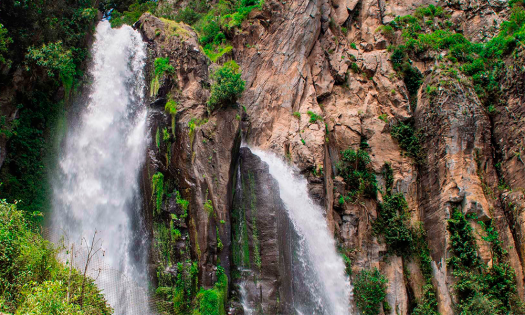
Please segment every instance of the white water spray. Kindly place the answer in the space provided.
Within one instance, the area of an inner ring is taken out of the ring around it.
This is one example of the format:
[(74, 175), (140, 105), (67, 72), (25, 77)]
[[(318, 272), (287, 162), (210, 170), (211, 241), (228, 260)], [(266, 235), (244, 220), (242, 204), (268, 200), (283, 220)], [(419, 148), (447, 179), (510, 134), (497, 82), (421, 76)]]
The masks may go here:
[(283, 160), (272, 154), (255, 149), (250, 150), (268, 164), (270, 173), (279, 184), (280, 196), (285, 206), (289, 217), (300, 238), (299, 243), (298, 259), (302, 265), (298, 268), (308, 272), (302, 276), (307, 287), (297, 288), (293, 290), (308, 290), (311, 301), (304, 303), (294, 301), (296, 313), (335, 315), (351, 314), (350, 306), (351, 286), (345, 272), (345, 267), (342, 257), (337, 253), (335, 242), (328, 229), (322, 208), (315, 204), (308, 194), (307, 182), (304, 177), (295, 175), (293, 169), (285, 164)]
[[(147, 314), (147, 296), (145, 289), (138, 289), (135, 283), (147, 288), (147, 271), (148, 243), (140, 212), (141, 208), (139, 185), (139, 173), (144, 161), (144, 154), (147, 142), (145, 129), (146, 121), (146, 109), (144, 103), (144, 67), (146, 59), (145, 46), (139, 33), (127, 26), (112, 30), (108, 21), (102, 21), (97, 25), (94, 45), (91, 51), (93, 58), (90, 72), (93, 82), (77, 123), (69, 128), (65, 144), (60, 157), (57, 177), (53, 183), (53, 212), (51, 226), (54, 236), (63, 235), (80, 250), (90, 244), (94, 233), (100, 241), (96, 246), (102, 249), (98, 257), (109, 270), (96, 271), (100, 264), (90, 263), (89, 273), (96, 281), (117, 314)], [(80, 258), (73, 262), (76, 267), (83, 267), (84, 261)]]

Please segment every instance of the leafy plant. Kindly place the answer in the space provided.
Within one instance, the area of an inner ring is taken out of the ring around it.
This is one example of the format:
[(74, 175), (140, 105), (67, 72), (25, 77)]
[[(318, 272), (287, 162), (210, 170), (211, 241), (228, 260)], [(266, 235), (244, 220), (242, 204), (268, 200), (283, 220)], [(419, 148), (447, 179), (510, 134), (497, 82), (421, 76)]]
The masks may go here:
[(407, 155), (413, 158), (416, 163), (421, 163), (422, 161), (420, 139), (419, 134), (415, 131), (413, 126), (413, 122), (410, 121), (406, 123), (401, 121), (392, 126), (391, 132), (391, 136), (398, 141), (400, 147), (407, 152)]
[(307, 111), (307, 113), (310, 117), (309, 123), (316, 123), (318, 121), (323, 121), (323, 117), (317, 114), (312, 111)]
[(371, 270), (363, 269), (357, 274), (353, 282), (354, 286), (354, 298), (359, 309), (363, 315), (376, 315), (380, 314), (380, 308), (382, 303), (386, 302), (386, 288), (388, 280), (385, 276), (381, 274), (377, 268)]
[(242, 93), (245, 87), (245, 82), (241, 79), (241, 75), (239, 67), (234, 61), (229, 61), (215, 71), (211, 76), (214, 81), (211, 87), (211, 94), (208, 103), (208, 108), (210, 112), (218, 108), (229, 105), (232, 105), (236, 103), (237, 99)]
[(369, 167), (371, 161), (368, 153), (364, 150), (360, 149), (356, 151), (352, 149), (348, 149), (341, 152), (342, 158), (342, 162), (337, 165), (340, 174), (345, 180), (347, 189), (351, 191), (349, 198), (352, 199), (356, 199), (362, 196), (366, 198), (371, 198), (375, 199), (377, 196), (377, 183), (375, 175)]

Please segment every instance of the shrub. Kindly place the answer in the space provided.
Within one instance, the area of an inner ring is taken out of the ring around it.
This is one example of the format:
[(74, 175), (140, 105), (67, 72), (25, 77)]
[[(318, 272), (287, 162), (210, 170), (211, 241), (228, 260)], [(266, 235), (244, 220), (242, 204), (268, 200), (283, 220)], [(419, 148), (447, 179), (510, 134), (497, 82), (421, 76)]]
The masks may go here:
[(129, 25), (133, 25), (137, 21), (138, 21), (141, 15), (145, 12), (153, 10), (158, 4), (154, 1), (142, 1), (138, 0), (129, 6), (128, 10), (122, 13), (116, 10), (112, 10), (110, 22), (112, 27), (119, 27), (125, 24)]
[(380, 307), (383, 302), (385, 302), (386, 294), (386, 288), (388, 280), (385, 276), (381, 274), (377, 268), (372, 269), (374, 270), (368, 270), (364, 269), (359, 272), (353, 282), (354, 286), (354, 296), (357, 306), (363, 315), (376, 315), (380, 314)]
[(298, 111), (294, 112), (293, 111), (293, 116), (298, 119), (300, 119), (301, 115), (300, 112), (296, 112)]
[(344, 179), (346, 183), (347, 189), (351, 191), (349, 197), (352, 199), (356, 199), (362, 196), (366, 198), (377, 198), (377, 183), (375, 175), (368, 165), (370, 164), (370, 158), (367, 152), (361, 149), (357, 151), (352, 149), (348, 149), (341, 152), (342, 158), (342, 162), (337, 167), (341, 175)]
[[(113, 313), (107, 304), (99, 290), (94, 286), (92, 279), (86, 279), (83, 296), (80, 292), (84, 277), (75, 269), (71, 270), (56, 259), (56, 252), (52, 245), (38, 234), (33, 232), (31, 226), (26, 220), (22, 211), (17, 209), (16, 205), (8, 203), (4, 200), (0, 200), (0, 312), (23, 314), (99, 314), (104, 315)], [(70, 295), (69, 302), (66, 296), (68, 287), (69, 282)]]
[(399, 121), (396, 125), (392, 126), (391, 132), (391, 136), (398, 141), (400, 147), (407, 152), (407, 155), (413, 158), (416, 163), (420, 163), (422, 159), (421, 147), (420, 142), (420, 137), (418, 133), (414, 129), (412, 120), (406, 123)]
[(12, 39), (6, 34), (8, 34), (8, 30), (0, 23), (0, 65), (5, 64), (10, 65), (10, 61), (8, 60), (4, 54), (8, 52), (8, 45), (12, 43)]
[(186, 7), (182, 9), (175, 15), (175, 21), (179, 22), (183, 22), (189, 25), (193, 25), (194, 24), (200, 19), (201, 15), (198, 13), (194, 11), (195, 10), (189, 7)]
[(69, 90), (71, 88), (74, 75), (75, 75), (76, 69), (73, 59), (73, 55), (70, 49), (65, 49), (61, 41), (59, 41), (54, 43), (44, 44), (40, 48), (30, 47), (26, 56), (26, 58), (43, 67), (47, 69), (47, 74), (51, 77), (58, 75), (62, 82), (65, 88)]
[(407, 257), (411, 255), (414, 250), (414, 244), (412, 232), (409, 221), (408, 210), (408, 205), (402, 193), (392, 195), (386, 194), (383, 197), (383, 202), (378, 204), (377, 208), (378, 214), (378, 218), (373, 224), (373, 229), (376, 234), (381, 234), (385, 237), (385, 241), (389, 252), (399, 256), (403, 256)]
[(210, 112), (221, 107), (235, 104), (238, 98), (244, 90), (245, 86), (245, 82), (241, 79), (241, 75), (239, 67), (234, 60), (226, 63), (212, 74), (212, 78), (214, 82), (211, 87), (211, 94), (208, 103), (208, 108)]
[(307, 113), (310, 117), (309, 123), (316, 123), (318, 121), (323, 121), (323, 117), (317, 114), (312, 111), (307, 111)]

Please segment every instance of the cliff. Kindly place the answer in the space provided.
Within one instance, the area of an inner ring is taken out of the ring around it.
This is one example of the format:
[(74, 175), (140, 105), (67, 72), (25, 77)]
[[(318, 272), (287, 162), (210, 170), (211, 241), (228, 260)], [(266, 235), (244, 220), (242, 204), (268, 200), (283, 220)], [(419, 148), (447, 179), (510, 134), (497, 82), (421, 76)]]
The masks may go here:
[[(214, 265), (220, 262), (228, 274), (237, 263), (231, 252), (237, 202), (232, 196), (235, 170), (240, 158), (241, 179), (259, 168), (255, 166), (245, 170), (246, 149), (239, 157), (240, 129), (249, 145), (274, 152), (296, 165), (308, 179), (311, 196), (325, 207), (327, 223), (339, 242), (342, 251), (351, 261), (353, 274), (376, 267), (388, 278), (384, 312), (388, 314), (405, 314), (420, 312), (423, 304), (444, 315), (470, 308), (461, 299), (486, 299), (495, 303), (490, 293), (474, 297), (472, 292), (458, 291), (458, 283), (463, 284), (462, 263), (451, 263), (458, 252), (454, 219), (468, 218), (467, 234), (473, 238), (472, 249), (477, 253), (479, 274), (491, 273), (498, 266), (506, 269), (515, 284), (500, 301), (510, 309), (524, 295), (523, 252), (524, 164), (521, 158), (523, 131), (523, 46), (516, 32), (507, 28), (507, 20), (520, 22), (521, 3), (462, 1), (296, 1), (287, 2), (269, 1), (256, 8), (236, 27), (223, 29), (233, 49), (216, 60), (219, 65), (233, 58), (240, 66), (246, 89), (235, 106), (210, 112), (206, 110), (210, 72), (219, 67), (202, 53), (197, 35), (191, 27), (145, 14), (138, 24), (152, 49), (152, 59), (166, 56), (176, 72), (161, 83), (158, 94), (152, 98), (151, 135), (166, 127), (171, 141), (151, 146), (144, 184), (153, 192), (148, 179), (160, 171), (168, 183), (167, 193), (176, 188), (189, 203), (187, 223), (179, 222), (187, 238), (185, 253), (199, 264), (199, 283), (209, 288), (214, 284)], [(498, 53), (491, 52), (502, 32), (517, 39)], [(162, 217), (178, 211), (173, 195), (163, 198)], [(402, 240), (388, 231), (393, 221), (402, 225), (410, 240)], [(169, 97), (177, 99), (177, 113), (171, 117), (163, 111)], [(279, 233), (272, 224), (263, 229), (275, 238), (270, 253), (275, 253)], [(274, 217), (275, 207), (262, 203), (256, 209), (270, 209), (256, 215)], [(159, 7), (176, 12), (180, 2), (161, 2)], [(208, 119), (201, 126), (187, 127), (191, 118)], [(271, 300), (273, 291), (262, 282), (263, 294)], [(394, 200), (403, 200), (400, 206), (392, 206)], [(484, 61), (479, 70), (476, 58)], [(210, 200), (212, 212), (205, 212)], [(504, 254), (496, 256), (499, 247)]]

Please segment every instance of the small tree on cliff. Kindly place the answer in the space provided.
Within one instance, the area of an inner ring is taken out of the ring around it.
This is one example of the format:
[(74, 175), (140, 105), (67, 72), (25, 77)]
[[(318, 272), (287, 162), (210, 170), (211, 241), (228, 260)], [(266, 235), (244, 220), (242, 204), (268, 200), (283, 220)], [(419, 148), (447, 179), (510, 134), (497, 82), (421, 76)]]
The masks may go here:
[(245, 83), (241, 78), (241, 72), (239, 67), (235, 61), (229, 61), (215, 71), (211, 77), (215, 82), (211, 85), (211, 94), (208, 103), (208, 109), (210, 112), (218, 108), (235, 103), (240, 95), (244, 91)]

